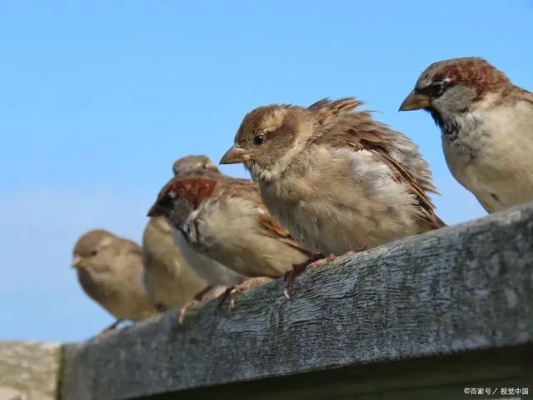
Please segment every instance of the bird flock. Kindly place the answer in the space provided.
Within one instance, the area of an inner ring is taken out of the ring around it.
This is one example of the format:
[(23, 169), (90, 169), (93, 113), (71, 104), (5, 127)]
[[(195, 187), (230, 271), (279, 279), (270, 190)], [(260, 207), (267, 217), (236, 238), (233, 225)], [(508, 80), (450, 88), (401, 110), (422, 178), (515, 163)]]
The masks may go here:
[[(285, 279), (284, 292), (287, 299), (292, 295), (295, 278), (307, 269), (320, 267), (337, 257), (364, 251), (401, 238), (447, 226), (437, 215), (429, 193), (437, 194), (428, 164), (408, 137), (373, 119), (371, 113), (360, 109), (362, 102), (354, 98), (332, 100), (325, 98), (307, 107), (285, 104), (274, 104), (257, 107), (245, 115), (229, 150), (221, 157), (220, 164), (243, 163), (252, 180), (234, 178), (223, 174), (210, 159), (202, 155), (190, 155), (173, 162), (173, 176), (162, 188), (147, 213), (149, 220), (143, 233), (142, 246), (102, 229), (91, 230), (80, 237), (74, 246), (72, 266), (76, 268), (79, 282), (86, 293), (116, 318), (116, 322), (103, 332), (114, 329), (121, 320), (139, 321), (170, 309), (176, 309), (178, 322), (183, 324), (191, 305), (218, 297), (220, 306), (227, 301), (231, 311), (240, 292), (281, 277)], [(442, 146), (448, 166), (454, 178), (473, 194), (489, 214), (533, 200), (533, 164), (528, 161), (533, 154), (533, 94), (513, 84), (505, 74), (482, 58), (466, 57), (435, 62), (422, 72), (411, 93), (401, 103), (399, 111), (426, 110), (441, 130)]]

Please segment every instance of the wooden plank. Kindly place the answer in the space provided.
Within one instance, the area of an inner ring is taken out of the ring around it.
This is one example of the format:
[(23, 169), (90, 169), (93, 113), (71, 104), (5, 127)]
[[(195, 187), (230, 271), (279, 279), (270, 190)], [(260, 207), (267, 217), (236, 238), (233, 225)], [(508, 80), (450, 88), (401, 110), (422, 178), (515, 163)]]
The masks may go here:
[(54, 343), (25, 342), (17, 341), (0, 341), (0, 400), (50, 400), (57, 399), (58, 394), (61, 353), (61, 345)]
[[(110, 335), (99, 341), (67, 346), (63, 399), (122, 399), (168, 393), (190, 389), (337, 369), (336, 374), (354, 367), (380, 365), (398, 360), (408, 360), (530, 344), (533, 336), (533, 204), (502, 212), (483, 219), (400, 241), (338, 261), (327, 267), (307, 273), (297, 279), (293, 298), (288, 302), (282, 295), (281, 282), (277, 281), (244, 294), (237, 300), (237, 308), (231, 315), (225, 310), (218, 313), (212, 301), (191, 315), (184, 326), (178, 326), (173, 312)], [(475, 379), (484, 380), (483, 369), (490, 379), (514, 379), (520, 376), (520, 361), (514, 359), (505, 365), (513, 370), (491, 368), (487, 360)], [(396, 379), (396, 385), (409, 384), (408, 379), (404, 376)], [(267, 399), (270, 392), (275, 392), (275, 386), (263, 392)]]
[(264, 400), (282, 398), (304, 400), (317, 400), (321, 399), (336, 400), (383, 398), (388, 399), (428, 396), (440, 399), (454, 398), (459, 399), (465, 398), (464, 388), (483, 388), (524, 387), (520, 381), (520, 369), (519, 362), (521, 353), (525, 351), (524, 346), (496, 350), (486, 350), (443, 356), (429, 357), (413, 360), (403, 360), (379, 364), (372, 364), (353, 367), (344, 367), (331, 370), (292, 375), (280, 378), (271, 378), (183, 391), (170, 392), (160, 395), (142, 397), (142, 399), (159, 400), (181, 399), (192, 400), (201, 400), (207, 398), (211, 400), (237, 399)]

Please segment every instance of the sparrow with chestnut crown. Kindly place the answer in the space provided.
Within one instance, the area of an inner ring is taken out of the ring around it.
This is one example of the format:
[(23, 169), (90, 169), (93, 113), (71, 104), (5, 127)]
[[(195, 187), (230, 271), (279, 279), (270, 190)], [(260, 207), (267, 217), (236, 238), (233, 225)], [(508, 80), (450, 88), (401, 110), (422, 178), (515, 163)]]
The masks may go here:
[(175, 230), (179, 231), (183, 240), (197, 253), (214, 260), (230, 269), (239, 276), (251, 278), (229, 289), (226, 295), (231, 296), (230, 309), (233, 308), (236, 296), (245, 289), (259, 285), (281, 276), (295, 264), (306, 260), (310, 254), (302, 244), (294, 240), (268, 212), (263, 204), (256, 184), (248, 180), (231, 178), (218, 173), (204, 172), (200, 174), (177, 175), (166, 184), (160, 192), (157, 200), (148, 215), (163, 215)]
[(482, 58), (474, 57), (465, 57), (446, 60), (433, 63), (420, 75), (413, 90), (401, 104), (400, 111), (424, 109), (428, 111), (441, 130), (442, 145), (448, 166), (453, 176), (467, 189), (474, 194), (480, 203), (489, 214), (533, 200), (533, 165), (528, 161), (533, 151), (533, 93), (514, 85), (505, 74)]

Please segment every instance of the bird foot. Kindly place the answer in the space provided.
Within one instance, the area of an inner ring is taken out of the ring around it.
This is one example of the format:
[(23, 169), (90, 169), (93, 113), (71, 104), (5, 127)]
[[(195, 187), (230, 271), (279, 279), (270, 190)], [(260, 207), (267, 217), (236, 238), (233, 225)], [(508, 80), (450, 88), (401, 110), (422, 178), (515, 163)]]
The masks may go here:
[(219, 308), (221, 308), (226, 299), (229, 299), (229, 309), (230, 313), (234, 310), (237, 297), (245, 291), (254, 287), (257, 287), (272, 281), (272, 278), (264, 277), (253, 277), (255, 278), (250, 278), (235, 286), (226, 290), (219, 298)]
[(194, 295), (193, 299), (198, 301), (202, 301), (206, 295), (214, 289), (214, 286), (210, 285), (209, 285), (203, 289), (195, 295)]
[(96, 336), (96, 340), (98, 340), (102, 338), (112, 331), (116, 330), (119, 324), (124, 320), (121, 319), (119, 319), (104, 329)]
[(355, 254), (365, 250), (365, 248), (361, 248), (356, 250), (351, 250), (339, 256), (335, 257), (335, 259), (343, 258), (347, 258)]
[(199, 303), (200, 301), (193, 298), (193, 299), (188, 302), (182, 306), (179, 310), (177, 315), (178, 319), (178, 323), (179, 325), (183, 325), (186, 316), (190, 308)]
[(321, 267), (326, 264), (338, 258), (344, 258), (364, 250), (364, 248), (360, 248), (360, 249), (348, 251), (340, 256), (336, 256), (332, 254), (325, 256), (320, 253), (316, 253), (303, 263), (298, 264), (294, 264), (292, 269), (286, 273), (284, 277), (285, 281), (284, 294), (288, 300), (292, 291), (292, 288), (295, 278), (307, 270), (314, 269)]
[(192, 300), (183, 305), (180, 309), (178, 313), (178, 324), (183, 325), (186, 316), (190, 308), (200, 302), (204, 301), (208, 294), (216, 288), (211, 285), (209, 285), (194, 295)]
[(331, 255), (327, 257), (320, 253), (314, 253), (309, 259), (301, 263), (293, 265), (291, 270), (285, 273), (284, 278), (285, 282), (284, 289), (284, 294), (287, 299), (290, 299), (290, 294), (292, 290), (293, 283), (296, 277), (301, 274), (305, 271), (310, 268), (315, 268), (320, 266), (327, 262), (328, 258), (332, 257)]

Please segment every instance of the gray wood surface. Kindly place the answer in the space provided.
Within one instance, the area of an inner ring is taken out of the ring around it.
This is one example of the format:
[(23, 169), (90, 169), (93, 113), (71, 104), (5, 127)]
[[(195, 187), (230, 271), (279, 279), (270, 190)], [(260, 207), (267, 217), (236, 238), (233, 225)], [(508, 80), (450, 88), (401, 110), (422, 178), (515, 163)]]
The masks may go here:
[[(442, 390), (442, 398), (451, 398), (450, 385), (483, 384), (519, 384), (533, 340), (533, 204), (432, 233), (406, 239), (344, 259), (297, 277), (292, 300), (283, 298), (281, 280), (252, 290), (237, 299), (236, 310), (230, 315), (227, 310), (217, 311), (214, 301), (192, 311), (184, 326), (178, 326), (173, 312), (111, 334), (95, 342), (69, 345), (66, 349), (62, 394), (64, 399), (122, 399), (145, 396), (151, 398), (209, 398), (270, 399), (369, 399), (402, 398), (397, 390)], [(467, 398), (458, 388), (457, 399)], [(237, 386), (231, 383), (251, 381)]]
[(48, 343), (13, 341), (0, 341), (0, 400), (50, 400), (57, 399), (58, 393), (61, 352), (61, 344)]

